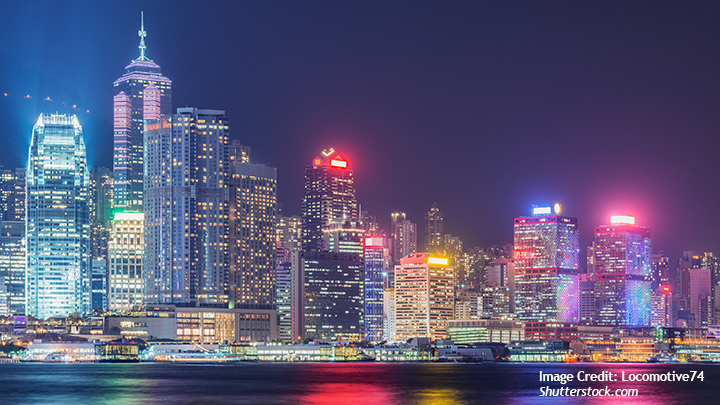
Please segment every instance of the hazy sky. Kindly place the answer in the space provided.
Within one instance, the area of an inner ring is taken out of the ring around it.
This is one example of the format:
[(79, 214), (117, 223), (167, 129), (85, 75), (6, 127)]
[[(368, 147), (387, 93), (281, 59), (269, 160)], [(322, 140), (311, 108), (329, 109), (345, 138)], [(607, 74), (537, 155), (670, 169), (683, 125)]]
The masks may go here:
[(227, 110), (231, 123), (231, 136), (252, 148), (253, 162), (269, 164), (278, 168), (279, 199), (285, 215), (300, 214), (304, 167), (325, 148), (333, 147), (354, 166), (358, 201), (387, 228), (391, 211), (402, 210), (424, 230), (423, 215), (435, 201), (446, 215), (445, 232), (460, 236), (467, 246), (511, 243), (513, 217), (529, 214), (533, 204), (563, 203), (565, 214), (579, 218), (582, 249), (592, 241), (594, 228), (618, 212), (636, 216), (640, 225), (651, 227), (653, 247), (675, 258), (684, 250), (720, 252), (720, 14), (720, 2), (684, 2), (420, 1), (206, 1), (38, 2), (2, 2), (0, 10), (0, 142), (5, 145), (0, 161), (9, 167), (25, 164), (32, 125), (40, 112), (66, 111), (74, 104), (83, 123), (91, 165), (112, 166), (112, 82), (124, 73), (124, 67), (138, 55), (140, 11), (144, 9), (147, 53), (173, 82), (173, 105)]

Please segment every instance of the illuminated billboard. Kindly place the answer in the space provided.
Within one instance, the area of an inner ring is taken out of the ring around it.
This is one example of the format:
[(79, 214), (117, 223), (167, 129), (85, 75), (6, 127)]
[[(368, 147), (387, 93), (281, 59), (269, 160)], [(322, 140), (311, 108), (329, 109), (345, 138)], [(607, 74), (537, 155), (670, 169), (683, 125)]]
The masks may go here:
[(448, 260), (447, 258), (433, 257), (428, 257), (428, 264), (443, 265), (445, 266), (448, 265)]
[(552, 211), (552, 208), (550, 207), (534, 207), (533, 210), (533, 215), (550, 215)]
[(615, 216), (611, 216), (611, 224), (620, 224), (635, 225), (635, 217), (631, 216), (621, 215), (617, 215)]

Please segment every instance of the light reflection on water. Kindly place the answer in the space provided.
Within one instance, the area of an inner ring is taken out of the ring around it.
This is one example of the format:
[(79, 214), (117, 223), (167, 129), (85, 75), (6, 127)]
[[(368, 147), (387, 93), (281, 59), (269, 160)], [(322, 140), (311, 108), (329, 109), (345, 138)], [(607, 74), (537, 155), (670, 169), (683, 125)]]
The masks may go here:
[[(196, 404), (355, 404), (412, 404), (433, 405), (491, 403), (522, 403), (675, 404), (720, 403), (720, 365), (654, 364), (426, 364), (368, 363), (304, 363), (282, 364), (255, 363), (235, 365), (119, 364), (37, 364), (0, 364), (0, 402), (15, 404), (51, 403), (56, 404)], [(573, 388), (637, 388), (639, 393), (638, 397), (591, 398), (539, 397), (541, 387), (561, 388), (560, 382), (539, 382), (539, 373), (569, 373), (575, 375), (581, 370), (591, 373), (608, 371), (619, 374), (623, 370), (628, 374), (704, 371), (705, 381), (685, 382), (569, 382), (566, 386)]]

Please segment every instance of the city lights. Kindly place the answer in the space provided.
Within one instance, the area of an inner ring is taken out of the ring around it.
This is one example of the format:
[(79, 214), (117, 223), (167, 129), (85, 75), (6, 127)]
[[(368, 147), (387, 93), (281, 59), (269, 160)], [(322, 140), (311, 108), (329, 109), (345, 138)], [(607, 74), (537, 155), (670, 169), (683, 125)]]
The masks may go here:
[(611, 216), (611, 224), (616, 225), (624, 224), (625, 225), (634, 225), (635, 223), (635, 217), (631, 216), (621, 215), (614, 215), (616, 216)]

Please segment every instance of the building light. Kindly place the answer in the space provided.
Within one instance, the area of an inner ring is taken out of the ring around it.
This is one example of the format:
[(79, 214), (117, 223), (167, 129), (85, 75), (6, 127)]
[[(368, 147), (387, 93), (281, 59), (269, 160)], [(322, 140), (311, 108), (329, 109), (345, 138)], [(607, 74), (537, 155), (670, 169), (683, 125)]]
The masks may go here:
[(635, 217), (631, 216), (621, 215), (617, 215), (615, 216), (611, 216), (611, 224), (616, 225), (614, 224), (619, 224), (634, 225), (635, 223)]
[(552, 208), (550, 207), (534, 207), (533, 210), (533, 215), (537, 216), (538, 215), (550, 215), (552, 211)]
[(561, 212), (561, 205), (558, 203), (557, 202), (554, 206), (554, 211), (556, 215), (559, 215)]
[(447, 258), (433, 257), (429, 257), (428, 260), (428, 264), (444, 265), (448, 265), (448, 260)]
[(341, 168), (345, 168), (347, 167), (347, 163), (348, 162), (339, 160), (333, 159), (330, 162), (330, 166)]

